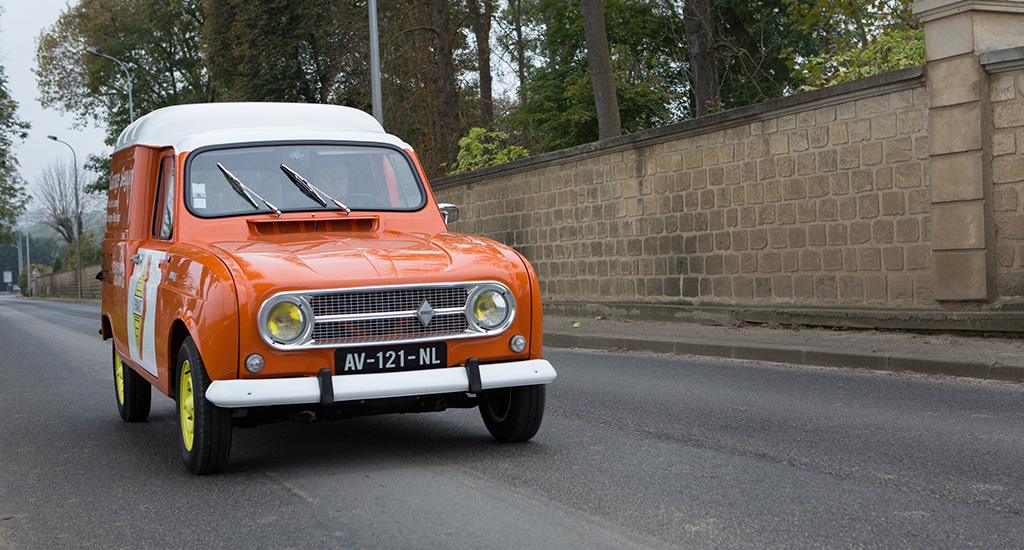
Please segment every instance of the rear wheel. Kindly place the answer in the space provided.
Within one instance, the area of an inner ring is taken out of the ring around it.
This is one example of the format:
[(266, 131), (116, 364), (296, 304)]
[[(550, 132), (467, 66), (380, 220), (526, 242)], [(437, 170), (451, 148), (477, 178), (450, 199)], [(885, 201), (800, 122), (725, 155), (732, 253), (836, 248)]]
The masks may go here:
[(545, 386), (541, 385), (527, 386), (490, 390), (481, 394), (482, 401), (479, 407), (486, 427), (496, 440), (504, 442), (521, 442), (531, 439), (538, 431), (542, 421), (545, 403)]
[(148, 381), (126, 364), (118, 353), (115, 346), (112, 346), (113, 354), (113, 373), (116, 399), (119, 416), (126, 422), (141, 422), (147, 419), (151, 409), (152, 388)]
[(230, 449), (232, 432), (231, 411), (214, 405), (205, 398), (206, 391), (211, 383), (196, 345), (191, 337), (187, 337), (181, 347), (177, 364), (176, 396), (179, 424), (179, 440), (185, 467), (192, 473), (197, 475), (220, 472), (227, 464)]

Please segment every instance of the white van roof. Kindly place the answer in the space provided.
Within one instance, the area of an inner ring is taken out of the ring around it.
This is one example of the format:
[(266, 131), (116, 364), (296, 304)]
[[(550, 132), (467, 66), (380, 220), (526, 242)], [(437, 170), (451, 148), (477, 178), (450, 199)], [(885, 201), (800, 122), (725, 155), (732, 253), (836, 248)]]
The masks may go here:
[(370, 115), (357, 109), (335, 105), (315, 104), (268, 103), (214, 103), (181, 105), (163, 108), (149, 113), (135, 121), (122, 132), (115, 145), (115, 152), (133, 145), (146, 145), (158, 147), (173, 146), (176, 152), (192, 151), (204, 146), (224, 144), (281, 141), (348, 141), (390, 144), (405, 149), (412, 148), (398, 138), (384, 132), (383, 127)]

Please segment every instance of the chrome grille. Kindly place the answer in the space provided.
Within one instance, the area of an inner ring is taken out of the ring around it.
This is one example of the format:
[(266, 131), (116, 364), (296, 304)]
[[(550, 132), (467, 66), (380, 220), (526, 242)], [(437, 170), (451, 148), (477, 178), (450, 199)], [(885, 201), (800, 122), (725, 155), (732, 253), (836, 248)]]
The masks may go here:
[(468, 294), (467, 288), (455, 287), (453, 288), (411, 288), (395, 290), (381, 290), (369, 292), (336, 293), (311, 296), (309, 301), (315, 316), (378, 314), (416, 311), (424, 301), (428, 301), (433, 309), (456, 308), (464, 308)]
[[(365, 345), (410, 343), (476, 337), (500, 333), (512, 325), (515, 315), (515, 297), (507, 286), (497, 281), (469, 281), (431, 285), (395, 285), (315, 291), (294, 291), (278, 293), (267, 299), (260, 309), (258, 327), (265, 342), (279, 349), (292, 349), (312, 347), (333, 348)], [(296, 304), (306, 318), (313, 320), (312, 326), (307, 324), (303, 335), (297, 341), (286, 343), (276, 341), (268, 330), (267, 312), (275, 305), (287, 301)], [(468, 302), (484, 292), (496, 292), (504, 296), (510, 306), (508, 316), (500, 326), (488, 328), (478, 323), (467, 309)]]
[(346, 321), (323, 321), (315, 324), (312, 336), (314, 342), (319, 344), (393, 342), (416, 338), (439, 337), (461, 334), (468, 329), (468, 323), (463, 312), (455, 314), (435, 315), (426, 327), (415, 317), (380, 318)]

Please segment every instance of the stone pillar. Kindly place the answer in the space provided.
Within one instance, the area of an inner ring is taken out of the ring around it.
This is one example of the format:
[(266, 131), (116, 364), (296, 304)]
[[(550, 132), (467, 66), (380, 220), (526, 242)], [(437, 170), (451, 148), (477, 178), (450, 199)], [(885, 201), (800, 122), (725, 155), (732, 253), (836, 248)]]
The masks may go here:
[(991, 114), (986, 76), (979, 59), (983, 53), (1024, 45), (1024, 0), (917, 0), (912, 9), (924, 27), (929, 101), (929, 154), (928, 175), (931, 194), (932, 249), (935, 299), (940, 300), (989, 300), (994, 298), (995, 277), (991, 163)]

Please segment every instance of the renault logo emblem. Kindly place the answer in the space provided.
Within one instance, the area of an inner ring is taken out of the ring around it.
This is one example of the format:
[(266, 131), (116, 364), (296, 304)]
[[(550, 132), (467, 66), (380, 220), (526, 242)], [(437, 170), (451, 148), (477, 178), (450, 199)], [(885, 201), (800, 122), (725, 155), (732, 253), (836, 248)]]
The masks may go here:
[(431, 307), (429, 303), (425, 300), (419, 308), (417, 312), (417, 316), (425, 328), (429, 323), (434, 315), (434, 311)]

